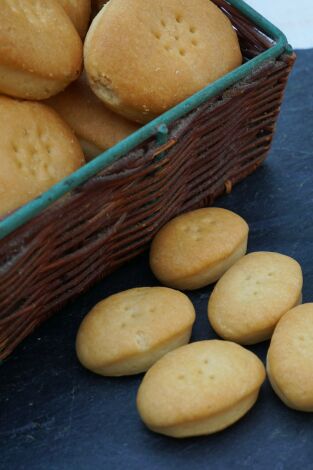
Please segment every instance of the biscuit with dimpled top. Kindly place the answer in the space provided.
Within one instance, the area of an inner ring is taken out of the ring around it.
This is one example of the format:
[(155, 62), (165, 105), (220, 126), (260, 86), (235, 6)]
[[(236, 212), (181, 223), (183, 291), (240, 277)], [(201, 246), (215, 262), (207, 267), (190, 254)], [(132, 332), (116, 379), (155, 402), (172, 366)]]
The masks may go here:
[(222, 338), (242, 344), (252, 344), (266, 340), (270, 338), (278, 321), (286, 312), (301, 302), (303, 280), (301, 267), (298, 262), (287, 256), (272, 252), (255, 252), (247, 255), (242, 258), (229, 269), (217, 283), (209, 300), (208, 307), (208, 317), (213, 328)]
[(5, 215), (39, 195), (57, 182), (70, 174), (84, 164), (84, 158), (82, 150), (76, 138), (69, 127), (59, 116), (56, 112), (44, 104), (26, 101), (22, 102), (8, 97), (0, 96), (0, 163), (1, 167), (0, 176), (0, 216)]
[(127, 118), (143, 124), (156, 117), (240, 65), (242, 61), (242, 56), (237, 35), (228, 17), (210, 0), (157, 0), (114, 0), (105, 4), (94, 19), (87, 34), (84, 46), (84, 61), (89, 81), (94, 92), (106, 105)]
[(192, 304), (186, 295), (174, 290), (163, 287), (146, 287), (127, 290), (111, 296), (96, 305), (84, 319), (78, 331), (76, 342), (76, 349), (78, 357), (83, 366), (96, 373), (107, 376), (118, 376), (135, 374), (146, 371), (150, 366), (166, 353), (184, 344), (188, 343), (195, 318), (195, 312)]
[(247, 413), (257, 400), (260, 388), (265, 378), (265, 368), (257, 356), (237, 344), (218, 340), (210, 340), (197, 342), (181, 347), (167, 354), (149, 369), (140, 385), (137, 396), (137, 407), (140, 415), (145, 424), (153, 431), (170, 436), (180, 438), (214, 433), (224, 429), (234, 423)]
[(212, 283), (219, 279), (230, 266), (246, 253), (248, 233), (249, 229), (247, 223), (237, 214), (225, 209), (211, 207), (193, 211), (176, 217), (166, 224), (158, 233), (153, 240), (150, 253), (150, 266), (156, 277), (165, 285), (180, 289), (196, 289)]

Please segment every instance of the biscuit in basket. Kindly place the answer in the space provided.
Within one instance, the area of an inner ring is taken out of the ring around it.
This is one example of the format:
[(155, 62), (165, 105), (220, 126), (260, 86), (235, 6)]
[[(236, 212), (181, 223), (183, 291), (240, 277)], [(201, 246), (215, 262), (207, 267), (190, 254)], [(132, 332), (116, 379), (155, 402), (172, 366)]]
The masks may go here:
[(59, 94), (47, 100), (48, 104), (53, 107), (70, 126), (75, 133), (81, 144), (87, 161), (98, 155), (102, 152), (113, 146), (118, 142), (137, 130), (140, 126), (129, 121), (105, 107), (103, 103), (97, 98), (88, 85), (85, 74), (82, 74), (80, 78)]
[(83, 38), (86, 34), (89, 23), (91, 11), (91, 0), (58, 0), (73, 23), (79, 34)]
[(0, 216), (5, 215), (37, 196), (81, 166), (84, 162), (82, 150), (76, 138), (66, 123), (58, 116), (56, 112), (43, 104), (26, 101), (22, 102), (8, 97), (0, 96)]
[(82, 61), (82, 45), (80, 37), (68, 16), (57, 0), (1, 0), (0, 15), (0, 92), (15, 97), (33, 100), (38, 100), (50, 97), (62, 90), (72, 81), (76, 79), (80, 73)]
[(149, 121), (240, 65), (242, 61), (242, 57), (236, 33), (226, 15), (210, 0), (157, 0), (114, 0), (104, 5), (93, 21), (87, 34), (84, 49), (85, 66), (91, 86), (98, 97), (112, 109), (130, 119), (142, 123)]
[(216, 433), (234, 423), (247, 413), (257, 400), (260, 388), (265, 378), (265, 369), (262, 363), (253, 353), (234, 343), (216, 340), (191, 343), (167, 354), (155, 364), (151, 368), (146, 374), (139, 388), (137, 399), (137, 405), (140, 416), (146, 425), (152, 430), (159, 433), (178, 438)]
[(193, 306), (188, 297), (180, 292), (162, 287), (148, 287), (131, 289), (111, 296), (96, 305), (84, 319), (77, 334), (76, 349), (79, 360), (85, 367), (96, 373), (107, 376), (119, 376), (136, 374), (147, 370), (152, 364), (169, 351), (188, 343), (195, 318), (195, 312)]
[(300, 411), (313, 412), (313, 302), (295, 307), (285, 314), (279, 322), (274, 332), (271, 342), (267, 357), (267, 370), (269, 379), (274, 390), (283, 402), (289, 407)]
[(243, 344), (252, 344), (266, 340), (270, 338), (278, 321), (289, 310), (301, 302), (303, 278), (301, 268), (297, 261), (287, 256), (278, 253), (268, 252), (255, 252), (247, 255), (242, 258), (229, 269), (217, 283), (209, 300), (208, 313), (210, 323), (218, 335), (225, 339)]
[(228, 268), (247, 252), (248, 225), (240, 216), (226, 209), (210, 207), (193, 211), (176, 217), (164, 226), (155, 237), (151, 245), (150, 258), (150, 265), (153, 272), (160, 282), (168, 286), (180, 289), (196, 289), (214, 282), (221, 277)]

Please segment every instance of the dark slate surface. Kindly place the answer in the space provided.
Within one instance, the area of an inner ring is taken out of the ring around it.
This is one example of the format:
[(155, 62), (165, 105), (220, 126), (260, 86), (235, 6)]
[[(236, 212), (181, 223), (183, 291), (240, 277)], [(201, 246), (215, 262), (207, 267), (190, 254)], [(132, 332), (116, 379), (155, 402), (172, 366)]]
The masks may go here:
[[(98, 377), (82, 369), (76, 359), (74, 349), (75, 334), (82, 318), (94, 304), (107, 295), (132, 287), (157, 284), (148, 268), (147, 255), (143, 255), (106, 279), (50, 320), (23, 343), (1, 368), (0, 388), (0, 469), (137, 469), (141, 468), (158, 469), (266, 469), (276, 470), (298, 468), (313, 469), (313, 414), (305, 414), (289, 410), (277, 399), (267, 383), (263, 386), (259, 400), (251, 412), (236, 425), (217, 435), (178, 441), (151, 433), (140, 423), (135, 406), (135, 396), (141, 377), (113, 379)], [(249, 251), (268, 250), (277, 251), (293, 256), (302, 264), (304, 273), (304, 302), (313, 300), (313, 50), (300, 52), (289, 86), (271, 155), (266, 164), (247, 180), (236, 187), (231, 195), (220, 199), (217, 204), (241, 214), (248, 222), (251, 229)], [(206, 307), (210, 289), (205, 288), (190, 295), (197, 311), (197, 319), (192, 340), (214, 338), (206, 317)], [(264, 360), (268, 344), (264, 343), (252, 348)]]

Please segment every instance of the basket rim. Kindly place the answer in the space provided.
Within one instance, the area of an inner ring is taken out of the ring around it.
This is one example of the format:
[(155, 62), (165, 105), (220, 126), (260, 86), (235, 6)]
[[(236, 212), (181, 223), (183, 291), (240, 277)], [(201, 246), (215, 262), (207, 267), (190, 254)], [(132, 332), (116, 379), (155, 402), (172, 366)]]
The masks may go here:
[(165, 143), (168, 131), (167, 126), (199, 106), (204, 102), (212, 98), (246, 77), (258, 67), (268, 60), (278, 58), (284, 51), (290, 54), (294, 51), (289, 44), (284, 33), (250, 6), (243, 0), (225, 0), (229, 5), (234, 7), (250, 20), (274, 41), (272, 47), (250, 60), (201, 90), (142, 127), (138, 130), (98, 156), (53, 186), (36, 198), (27, 203), (0, 221), (0, 240), (1, 240), (26, 223), (64, 195), (76, 188), (100, 172), (119, 158), (123, 156), (152, 136), (156, 134), (157, 142), (161, 145)]

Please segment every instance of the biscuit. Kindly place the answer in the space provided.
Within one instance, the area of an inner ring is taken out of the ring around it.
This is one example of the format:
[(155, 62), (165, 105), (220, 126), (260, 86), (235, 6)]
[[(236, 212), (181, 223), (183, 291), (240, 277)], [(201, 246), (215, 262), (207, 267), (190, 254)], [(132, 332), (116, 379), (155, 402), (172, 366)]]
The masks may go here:
[(106, 108), (102, 102), (95, 96), (88, 85), (85, 74), (82, 74), (80, 78), (69, 86), (66, 90), (48, 100), (47, 103), (55, 109), (70, 126), (76, 135), (80, 142), (87, 160), (89, 160), (111, 147), (138, 129), (138, 125), (129, 121)]
[(150, 253), (150, 265), (153, 272), (160, 282), (168, 286), (180, 289), (196, 289), (214, 282), (221, 277), (224, 272), (241, 257), (246, 253), (249, 226), (241, 217), (226, 209), (210, 207), (193, 211), (179, 216), (173, 219), (160, 230), (153, 240)]
[(84, 62), (90, 84), (97, 96), (109, 107), (131, 120), (144, 123), (154, 118), (232, 70), (243, 62), (237, 35), (228, 18), (215, 4), (208, 0), (174, 0), (170, 2), (166, 0), (114, 0), (104, 5), (93, 21), (87, 34), (84, 46)]
[(58, 0), (73, 23), (79, 34), (83, 38), (85, 37), (88, 27), (90, 18), (91, 10), (91, 0)]
[(293, 308), (282, 317), (277, 326), (273, 335), (267, 357), (267, 371), (269, 379), (274, 390), (283, 402), (289, 407), (298, 410), (308, 412), (313, 412), (313, 303), (308, 303)]
[(209, 300), (208, 313), (209, 320), (213, 328), (218, 335), (225, 339), (243, 344), (254, 344), (270, 338), (278, 321), (289, 310), (302, 301), (301, 295), (303, 280), (301, 268), (297, 261), (287, 256), (278, 253), (266, 252), (255, 252), (245, 256), (235, 263), (222, 277), (217, 283)]
[(166, 353), (184, 344), (188, 343), (195, 318), (195, 312), (193, 306), (188, 297), (180, 292), (162, 287), (145, 287), (132, 289), (113, 295), (96, 305), (84, 319), (77, 334), (76, 347), (77, 355), (82, 365), (96, 373), (107, 376), (118, 376), (135, 374), (145, 371), (155, 362)]
[(79, 76), (82, 62), (82, 43), (78, 34), (67, 14), (57, 0), (1, 0), (0, 17), (0, 92), (15, 97), (33, 100), (38, 100), (50, 97), (64, 89), (68, 84)]
[(0, 213), (1, 217), (37, 196), (81, 166), (84, 162), (83, 153), (77, 140), (65, 122), (59, 117), (55, 111), (40, 103), (23, 102), (6, 97), (0, 96)]
[(148, 370), (139, 388), (137, 398), (137, 407), (142, 420), (153, 431), (170, 436), (180, 438), (215, 433), (231, 425), (241, 418), (256, 402), (260, 388), (265, 378), (265, 369), (261, 361), (251, 352), (234, 343), (216, 340), (209, 340), (189, 344), (167, 354)]

